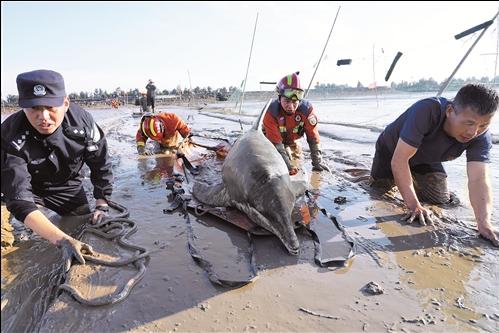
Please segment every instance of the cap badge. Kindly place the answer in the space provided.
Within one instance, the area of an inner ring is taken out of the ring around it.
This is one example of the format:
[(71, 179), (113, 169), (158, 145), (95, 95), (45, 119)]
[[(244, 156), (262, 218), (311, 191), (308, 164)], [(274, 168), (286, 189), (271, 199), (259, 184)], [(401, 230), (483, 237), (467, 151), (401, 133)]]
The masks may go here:
[(33, 94), (36, 96), (44, 96), (46, 95), (46, 91), (44, 86), (42, 85), (35, 85), (33, 89)]

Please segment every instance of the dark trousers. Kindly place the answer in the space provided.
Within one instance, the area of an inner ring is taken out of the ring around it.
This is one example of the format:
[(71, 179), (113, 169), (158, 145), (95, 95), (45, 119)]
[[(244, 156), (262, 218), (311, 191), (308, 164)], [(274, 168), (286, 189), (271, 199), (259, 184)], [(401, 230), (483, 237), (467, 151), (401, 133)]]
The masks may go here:
[[(421, 164), (410, 167), (414, 188), (417, 196), (420, 201), (435, 204), (443, 204), (450, 202), (450, 194), (448, 190), (447, 179), (447, 175), (443, 167), (442, 163), (433, 163), (431, 164)], [(371, 172), (372, 181), (371, 186), (386, 192), (392, 189), (395, 185), (390, 165), (392, 157), (382, 151), (377, 149), (373, 161)]]
[(153, 112), (154, 112), (155, 104), (155, 98), (153, 97), (147, 97), (147, 106), (151, 106)]
[(64, 187), (64, 189), (60, 191), (51, 191), (51, 193), (44, 192), (46, 193), (38, 193), (34, 194), (34, 200), (36, 204), (47, 208), (62, 216), (75, 215), (83, 215), (91, 213), (88, 200), (84, 189), (82, 185), (75, 187)]

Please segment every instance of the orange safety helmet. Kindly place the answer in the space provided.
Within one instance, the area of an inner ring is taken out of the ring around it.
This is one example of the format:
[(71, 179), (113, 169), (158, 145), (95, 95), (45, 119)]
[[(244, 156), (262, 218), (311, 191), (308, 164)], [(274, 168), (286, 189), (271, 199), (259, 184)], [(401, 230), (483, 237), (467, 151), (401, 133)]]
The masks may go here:
[(145, 115), (141, 120), (141, 122), (140, 127), (143, 133), (149, 138), (156, 141), (160, 141), (163, 139), (164, 135), (164, 126), (162, 121), (158, 118), (154, 116), (149, 115)]
[(304, 92), (302, 88), (300, 80), (298, 76), (300, 72), (296, 72), (282, 78), (278, 83), (276, 87), (276, 91), (280, 96), (284, 96), (288, 98), (295, 98), (299, 100), (303, 99)]

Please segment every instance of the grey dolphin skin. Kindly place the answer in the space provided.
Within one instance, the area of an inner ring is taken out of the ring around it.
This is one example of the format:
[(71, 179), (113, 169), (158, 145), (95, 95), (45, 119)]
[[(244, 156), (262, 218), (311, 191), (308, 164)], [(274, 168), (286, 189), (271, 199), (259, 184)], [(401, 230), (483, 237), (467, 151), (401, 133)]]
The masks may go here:
[(295, 202), (295, 195), (306, 190), (298, 187), (304, 187), (292, 183), (287, 167), (283, 159), (272, 143), (264, 135), (261, 128), (264, 114), (268, 107), (270, 100), (264, 108), (256, 124), (247, 132), (238, 139), (227, 155), (222, 168), (222, 175), (223, 183), (213, 186), (198, 182), (194, 184), (192, 192), (195, 198), (207, 205), (216, 206), (234, 207), (243, 212), (256, 224), (275, 234), (282, 242), (290, 254), (297, 255), (299, 251), (299, 242), (293, 228), (294, 224), (291, 219), (291, 215)]

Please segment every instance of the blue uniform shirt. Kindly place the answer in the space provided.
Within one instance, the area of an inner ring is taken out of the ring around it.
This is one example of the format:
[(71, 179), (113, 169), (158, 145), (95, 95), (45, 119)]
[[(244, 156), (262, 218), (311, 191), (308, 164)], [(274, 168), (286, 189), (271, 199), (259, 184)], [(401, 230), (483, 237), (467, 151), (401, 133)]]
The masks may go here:
[(491, 134), (488, 130), (477, 137), (466, 143), (461, 143), (455, 139), (447, 135), (443, 128), (446, 117), (445, 110), (450, 101), (441, 97), (422, 99), (415, 103), (393, 122), (387, 126), (378, 139), (376, 145), (376, 149), (383, 158), (387, 160), (386, 167), (390, 169), (390, 162), (399, 138), (400, 138), (406, 143), (418, 149), (416, 153), (409, 161), (409, 165), (412, 167), (423, 164), (433, 164), (451, 160), (461, 156), (464, 151), (466, 151), (467, 161), (489, 162), (490, 154), (490, 150), (492, 146)]

